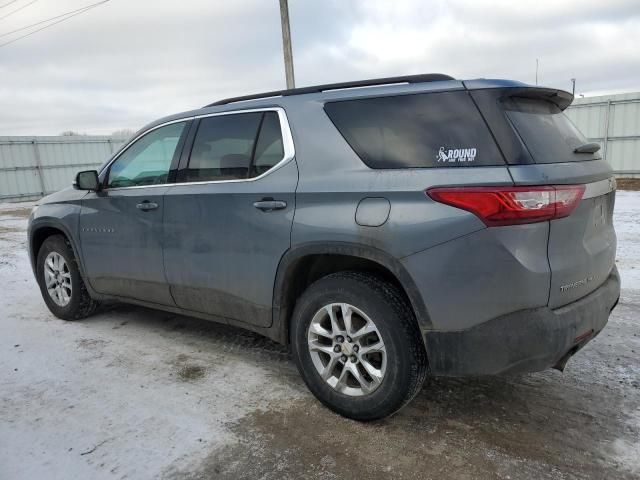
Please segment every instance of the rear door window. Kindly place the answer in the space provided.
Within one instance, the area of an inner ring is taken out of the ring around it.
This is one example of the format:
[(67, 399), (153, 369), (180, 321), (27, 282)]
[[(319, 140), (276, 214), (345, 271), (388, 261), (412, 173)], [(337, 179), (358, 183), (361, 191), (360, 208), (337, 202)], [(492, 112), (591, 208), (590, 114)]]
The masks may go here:
[(250, 176), (254, 177), (265, 173), (281, 161), (284, 157), (284, 150), (280, 122), (277, 112), (271, 111), (265, 112), (256, 147)]
[(280, 123), (278, 113), (274, 111), (222, 115), (203, 118), (200, 122), (193, 144), (187, 168), (180, 173), (180, 182), (236, 180), (256, 177), (265, 173), (284, 159), (284, 150)]
[(247, 178), (250, 168), (254, 145), (262, 117), (262, 112), (225, 115), (208, 117), (201, 120), (194, 140), (189, 161), (188, 168), (182, 173), (184, 181), (214, 181)]
[(503, 159), (481, 115), (466, 91), (456, 91), (350, 100), (326, 103), (325, 111), (344, 138), (367, 166), (377, 169), (480, 166), (505, 165)]
[(588, 142), (577, 128), (560, 108), (551, 102), (538, 99), (519, 97), (511, 97), (502, 102), (507, 116), (529, 151), (536, 163), (555, 163), (601, 159), (599, 152), (574, 154), (576, 148)]

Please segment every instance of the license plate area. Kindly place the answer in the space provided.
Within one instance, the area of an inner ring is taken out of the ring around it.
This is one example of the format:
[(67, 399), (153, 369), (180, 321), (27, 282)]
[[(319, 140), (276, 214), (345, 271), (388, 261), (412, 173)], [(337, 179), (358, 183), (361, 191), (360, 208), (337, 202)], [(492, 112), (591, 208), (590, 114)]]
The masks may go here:
[(593, 221), (594, 227), (598, 230), (604, 228), (607, 224), (608, 211), (607, 200), (606, 202), (607, 197), (604, 195), (594, 199), (594, 204)]

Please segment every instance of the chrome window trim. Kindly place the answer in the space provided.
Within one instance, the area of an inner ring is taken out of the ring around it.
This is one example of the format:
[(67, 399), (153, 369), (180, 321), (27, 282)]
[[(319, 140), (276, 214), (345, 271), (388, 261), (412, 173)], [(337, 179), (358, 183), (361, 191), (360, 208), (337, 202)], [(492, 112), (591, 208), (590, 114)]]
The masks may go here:
[(124, 149), (108, 163), (100, 173), (108, 168), (136, 141), (147, 134), (157, 129), (170, 124), (199, 119), (218, 116), (249, 113), (269, 111), (277, 111), (280, 122), (280, 127), (283, 143), (284, 157), (270, 169), (259, 176), (243, 179), (218, 180), (187, 182), (177, 182), (160, 184), (125, 187), (105, 188), (105, 190), (112, 191), (131, 189), (162, 187), (229, 183), (252, 182), (260, 179), (283, 167), (295, 157), (295, 148), (291, 131), (286, 113), (282, 107), (261, 107), (259, 108), (227, 111), (207, 114), (198, 115), (172, 120), (155, 126), (137, 136), (128, 143)]
[(585, 190), (582, 198), (585, 199), (598, 197), (609, 193), (615, 190), (617, 185), (615, 177), (610, 177), (610, 178), (600, 181), (585, 184)]

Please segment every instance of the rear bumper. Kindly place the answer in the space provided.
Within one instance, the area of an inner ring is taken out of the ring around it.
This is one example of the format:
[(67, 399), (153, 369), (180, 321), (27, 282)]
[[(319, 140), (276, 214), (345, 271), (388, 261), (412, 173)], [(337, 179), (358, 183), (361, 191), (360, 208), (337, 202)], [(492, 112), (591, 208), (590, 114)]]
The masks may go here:
[(465, 330), (447, 332), (431, 331), (424, 334), (431, 372), (435, 375), (452, 376), (511, 374), (539, 371), (555, 366), (562, 369), (568, 358), (601, 331), (607, 323), (610, 313), (617, 303), (620, 291), (620, 279), (615, 266), (609, 277), (597, 290), (577, 301), (554, 310), (547, 307), (520, 311), (499, 317)]

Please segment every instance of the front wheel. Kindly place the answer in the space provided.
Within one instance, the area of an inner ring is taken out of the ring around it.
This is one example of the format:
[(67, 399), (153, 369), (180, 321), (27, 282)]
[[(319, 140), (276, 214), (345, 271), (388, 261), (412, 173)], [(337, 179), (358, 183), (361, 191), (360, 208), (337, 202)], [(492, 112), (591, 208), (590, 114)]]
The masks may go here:
[(71, 320), (85, 318), (94, 312), (98, 304), (90, 297), (82, 278), (72, 249), (65, 237), (61, 235), (52, 235), (44, 241), (38, 253), (37, 259), (36, 276), (44, 301), (51, 312), (60, 319)]
[(427, 373), (426, 353), (412, 312), (403, 296), (395, 286), (377, 277), (357, 272), (340, 272), (323, 278), (312, 284), (298, 300), (292, 317), (291, 340), (294, 359), (305, 382), (314, 395), (324, 404), (341, 415), (358, 420), (374, 420), (391, 415), (408, 403), (420, 390)]

